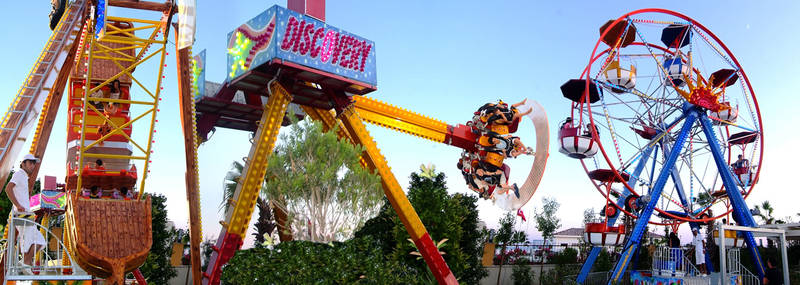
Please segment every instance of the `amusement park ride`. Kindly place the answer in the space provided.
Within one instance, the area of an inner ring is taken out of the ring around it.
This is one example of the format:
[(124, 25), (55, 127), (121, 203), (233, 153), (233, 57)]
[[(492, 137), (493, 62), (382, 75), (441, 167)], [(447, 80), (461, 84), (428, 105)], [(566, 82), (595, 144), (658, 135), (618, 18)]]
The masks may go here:
[[(560, 152), (580, 160), (590, 180), (604, 199), (603, 222), (586, 224), (586, 237), (594, 246), (576, 281), (584, 283), (603, 245), (625, 244), (608, 284), (619, 282), (628, 270), (647, 230), (648, 224), (670, 226), (675, 232), (680, 224), (687, 223), (693, 230), (709, 224), (709, 235), (715, 220), (732, 214), (735, 222), (742, 226), (753, 227), (757, 226), (745, 202), (758, 180), (763, 152), (763, 130), (757, 101), (747, 76), (729, 49), (708, 29), (693, 19), (672, 11), (660, 9), (644, 9), (628, 13), (603, 25), (589, 61), (578, 79), (568, 80), (561, 88), (563, 96), (571, 100), (571, 115), (559, 127)], [(759, 276), (764, 277), (764, 268), (751, 232), (740, 232), (752, 254)], [(617, 221), (621, 216), (629, 221), (628, 225)], [(706, 254), (706, 264), (711, 262)]]
[[(222, 267), (242, 245), (275, 141), (290, 104), (301, 107), (302, 113), (323, 123), (326, 129), (336, 128), (339, 136), (366, 148), (361, 163), (381, 176), (384, 191), (439, 283), (457, 283), (363, 123), (367, 122), (465, 150), (458, 164), (470, 189), (508, 210), (517, 210), (531, 198), (540, 181), (548, 155), (549, 140), (546, 115), (538, 103), (525, 101), (512, 105), (502, 102), (484, 104), (467, 124), (452, 125), (363, 96), (377, 89), (374, 43), (324, 23), (324, 1), (289, 1), (289, 10), (275, 5), (233, 31), (228, 37), (228, 76), (219, 88), (206, 88), (204, 52), (190, 59), (194, 20), (194, 1), (160, 3), (126, 0), (55, 2), (54, 33), (4, 118), (0, 136), (3, 174), (11, 169), (38, 115), (40, 116), (30, 152), (42, 159), (64, 90), (68, 86), (67, 175), (63, 185), (46, 176), (45, 190), (31, 199), (41, 202), (33, 207), (40, 220), (29, 220), (33, 213), (15, 212), (9, 220), (15, 225), (34, 226), (55, 242), (57, 250), (46, 249), (32, 265), (19, 264), (20, 246), (15, 243), (16, 230), (8, 233), (3, 280), (85, 280), (97, 275), (111, 284), (122, 284), (126, 272), (133, 272), (140, 284), (144, 281), (137, 268), (144, 262), (152, 242), (149, 199), (142, 199), (149, 165), (166, 55), (167, 38), (172, 24), (178, 26), (175, 36), (182, 127), (185, 141), (187, 198), (190, 208), (190, 235), (193, 284), (219, 284)], [(197, 168), (197, 147), (216, 126), (254, 132), (251, 149), (231, 203), (206, 272), (200, 274), (199, 245), (201, 238)], [(509, 168), (503, 160), (527, 154), (534, 157), (533, 166), (522, 186), (509, 182)], [(106, 15), (108, 5), (160, 12), (158, 20), (133, 19)], [(519, 137), (512, 136), (525, 116), (529, 118), (536, 129), (536, 147), (526, 147)], [(134, 76), (134, 70), (148, 60), (156, 61), (157, 79), (145, 81)], [(64, 213), (64, 228), (62, 236), (48, 228), (50, 218)], [(243, 104), (233, 100), (238, 92), (246, 97)], [(141, 172), (131, 161), (141, 160)], [(155, 87), (144, 84), (155, 80)]]
[[(15, 163), (34, 125), (36, 129), (30, 143), (30, 153), (42, 160), (66, 88), (67, 144), (66, 180), (57, 184), (54, 177), (45, 176), (42, 192), (31, 197), (31, 211), (35, 212), (37, 219), (31, 219), (34, 213), (13, 211), (8, 224), (20, 227), (36, 227), (49, 241), (45, 249), (39, 252), (33, 265), (19, 262), (20, 251), (14, 227), (5, 227), (7, 239), (3, 252), (2, 280), (7, 284), (20, 280), (68, 280), (91, 282), (92, 276), (104, 278), (108, 284), (122, 284), (126, 273), (133, 272), (140, 284), (145, 282), (137, 269), (146, 259), (152, 243), (150, 199), (143, 196), (152, 149), (154, 126), (161, 98), (163, 71), (173, 16), (180, 12), (180, 34), (194, 33), (186, 25), (193, 25), (193, 3), (185, 3), (114, 0), (77, 0), (69, 1), (53, 1), (54, 9), (51, 15), (52, 34), (3, 119), (0, 131), (0, 171), (4, 178)], [(144, 11), (141, 15), (150, 14), (154, 19), (126, 18), (106, 14), (109, 6)], [(49, 227), (50, 219), (63, 214), (63, 230)], [(135, 74), (136, 67), (154, 68), (156, 74)], [(32, 186), (38, 174), (38, 163), (30, 177)], [(180, 39), (177, 46), (184, 47), (187, 40)], [(141, 162), (141, 170), (136, 169), (135, 161)]]
[[(375, 43), (325, 23), (324, 1), (289, 0), (288, 9), (275, 5), (232, 31), (227, 38), (227, 77), (221, 85), (205, 81), (205, 52), (190, 57), (195, 24), (193, 0), (163, 3), (128, 0), (60, 0), (55, 5), (51, 37), (3, 119), (0, 131), (0, 173), (5, 176), (15, 163), (35, 124), (30, 153), (42, 159), (64, 91), (67, 87), (67, 180), (60, 184), (46, 175), (43, 191), (32, 198), (37, 223), (28, 212), (13, 212), (8, 224), (37, 227), (54, 244), (39, 254), (34, 265), (20, 265), (16, 231), (8, 231), (3, 258), (2, 280), (86, 280), (94, 276), (105, 278), (109, 284), (123, 284), (125, 273), (132, 271), (141, 285), (144, 281), (137, 268), (144, 262), (152, 242), (149, 199), (143, 199), (159, 105), (169, 32), (174, 24), (180, 107), (186, 158), (186, 190), (189, 209), (193, 284), (219, 284), (223, 266), (241, 248), (279, 131), (290, 106), (298, 107), (297, 114), (322, 122), (326, 130), (335, 129), (340, 137), (365, 148), (361, 163), (381, 176), (383, 190), (440, 285), (457, 282), (365, 127), (364, 122), (464, 149), (458, 164), (468, 188), (506, 210), (517, 210), (530, 200), (540, 182), (548, 156), (549, 132), (545, 112), (537, 102), (506, 103), (502, 101), (482, 105), (466, 124), (453, 125), (363, 96), (377, 89)], [(578, 79), (568, 80), (560, 89), (571, 102), (570, 115), (558, 128), (560, 152), (580, 160), (593, 185), (604, 198), (603, 222), (586, 224), (586, 239), (595, 245), (576, 281), (583, 283), (603, 245), (625, 244), (609, 284), (619, 281), (630, 266), (649, 224), (671, 226), (675, 230), (684, 223), (695, 229), (732, 214), (739, 226), (757, 226), (744, 201), (758, 180), (763, 152), (763, 133), (758, 105), (749, 80), (734, 56), (714, 34), (691, 18), (668, 10), (646, 9), (628, 13), (603, 25), (589, 62)], [(242, 178), (236, 188), (205, 274), (200, 272), (199, 244), (202, 239), (198, 178), (197, 148), (217, 126), (254, 132)], [(511, 182), (505, 159), (533, 155), (533, 166), (522, 186)], [(159, 17), (154, 20), (106, 16), (107, 6), (153, 11)], [(537, 132), (535, 150), (513, 135), (526, 116)], [(739, 233), (750, 249), (760, 276), (764, 269), (751, 232)], [(156, 63), (157, 77), (142, 81), (134, 76), (135, 68)], [(63, 233), (47, 227), (51, 218), (64, 214)], [(39, 165), (30, 176), (34, 182)]]
[[(455, 278), (441, 256), (366, 128), (365, 122), (463, 149), (463, 155), (458, 164), (470, 188), (486, 199), (495, 199), (503, 208), (517, 210), (529, 200), (538, 186), (548, 155), (548, 129), (544, 110), (537, 103), (509, 105), (503, 102), (486, 104), (474, 113), (473, 120), (464, 125), (452, 125), (363, 96), (377, 88), (374, 42), (325, 24), (324, 1), (289, 1), (289, 9), (273, 6), (228, 34), (228, 77), (218, 88), (204, 88), (204, 52), (194, 59), (197, 64), (194, 70), (196, 87), (197, 131), (200, 139), (205, 140), (214, 126), (254, 131), (253, 143), (243, 171), (243, 179), (237, 187), (219, 237), (203, 280), (203, 284), (219, 284), (221, 268), (241, 246), (263, 181), (267, 159), (273, 148), (278, 132), (290, 103), (298, 105), (309, 118), (322, 122), (325, 129), (336, 129), (339, 136), (366, 148), (362, 158), (363, 165), (375, 171), (380, 175), (385, 193), (438, 282), (444, 284), (457, 283)], [(504, 159), (523, 154), (534, 155), (534, 163), (523, 185), (510, 184)], [(512, 136), (524, 116), (529, 117), (536, 129), (536, 151), (527, 147), (516, 137)], [(243, 103), (233, 101), (237, 91), (245, 98)], [(207, 89), (214, 93), (202, 94)], [(262, 97), (268, 97), (265, 106)]]

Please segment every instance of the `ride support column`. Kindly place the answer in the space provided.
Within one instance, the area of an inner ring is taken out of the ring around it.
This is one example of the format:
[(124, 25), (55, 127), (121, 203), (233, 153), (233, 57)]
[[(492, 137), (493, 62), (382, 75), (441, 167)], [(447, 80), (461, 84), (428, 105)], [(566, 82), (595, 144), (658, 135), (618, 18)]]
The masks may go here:
[(631, 259), (638, 249), (639, 244), (642, 237), (645, 233), (646, 227), (658, 201), (665, 185), (671, 174), (672, 169), (683, 147), (698, 116), (698, 112), (693, 105), (687, 104), (684, 108), (684, 112), (687, 112), (684, 123), (675, 142), (675, 146), (669, 154), (650, 193), (651, 198), (647, 205), (641, 212), (621, 255), (620, 259), (615, 266), (613, 273), (607, 284), (615, 284), (619, 282), (628, 266)]
[[(194, 99), (192, 95), (192, 78), (190, 74), (191, 62), (191, 47), (178, 49), (176, 45), (177, 53), (176, 59), (177, 63), (180, 114), (184, 140), (186, 174), (185, 172), (186, 194), (189, 210), (189, 229), (192, 284), (196, 285), (200, 285), (202, 281), (201, 268), (200, 245), (202, 241), (202, 225), (200, 208), (198, 162), (197, 156), (198, 138), (196, 130), (195, 112)], [(177, 43), (179, 35), (178, 31), (174, 35)]]
[[(589, 255), (583, 265), (576, 281), (579, 283), (583, 283), (590, 272), (599, 254), (602, 247), (598, 246), (593, 246)], [(627, 183), (632, 189), (636, 181), (646, 165), (654, 148), (653, 144), (643, 150), (642, 156), (636, 167), (631, 175), (629, 180)], [(627, 187), (623, 187), (623, 192), (617, 200), (617, 205), (623, 204), (628, 196), (631, 194)], [(618, 214), (614, 217), (608, 217), (607, 226), (613, 226), (620, 215)]]
[(227, 213), (225, 223), (212, 253), (207, 270), (203, 277), (203, 284), (219, 284), (222, 271), (221, 269), (241, 246), (248, 227), (266, 173), (268, 157), (272, 154), (282, 121), (292, 97), (276, 80), (269, 84), (270, 94), (257, 130), (246, 162), (243, 171), (243, 178), (237, 186), (232, 199), (234, 206), (232, 210)]
[(380, 176), (385, 194), (394, 208), (439, 284), (459, 284), (441, 255), (409, 201), (373, 140), (367, 131), (362, 120), (352, 104), (341, 109), (339, 118), (354, 142), (361, 145), (365, 148), (365, 153), (362, 157), (370, 168), (374, 169)]
[[(741, 193), (740, 193), (732, 173), (725, 159), (709, 118), (703, 112), (700, 117), (700, 121), (703, 131), (707, 138), (710, 149), (726, 190), (729, 200), (733, 209), (734, 219), (740, 226), (754, 227), (758, 227)], [(760, 280), (764, 278), (765, 272), (763, 262), (758, 251), (758, 246), (755, 241), (752, 232), (741, 232), (754, 259)], [(726, 258), (722, 256), (719, 258)]]

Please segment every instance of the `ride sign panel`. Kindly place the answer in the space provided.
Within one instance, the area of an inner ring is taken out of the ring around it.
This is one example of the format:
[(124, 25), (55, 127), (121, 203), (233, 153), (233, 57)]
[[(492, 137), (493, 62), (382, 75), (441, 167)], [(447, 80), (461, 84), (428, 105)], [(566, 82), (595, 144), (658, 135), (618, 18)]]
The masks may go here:
[(373, 86), (377, 85), (375, 54), (375, 47), (373, 42), (325, 23), (316, 19), (276, 5), (243, 24), (228, 34), (227, 69), (229, 80), (236, 79), (247, 71), (276, 60), (281, 60), (346, 78), (364, 84)]

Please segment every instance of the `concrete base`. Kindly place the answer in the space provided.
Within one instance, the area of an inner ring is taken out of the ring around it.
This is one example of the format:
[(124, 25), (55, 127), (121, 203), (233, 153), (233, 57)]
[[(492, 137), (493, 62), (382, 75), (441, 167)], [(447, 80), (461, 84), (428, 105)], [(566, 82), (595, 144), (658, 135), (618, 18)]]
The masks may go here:
[[(485, 278), (481, 279), (480, 284), (485, 285), (496, 285), (497, 284), (498, 272), (501, 276), (499, 284), (514, 284), (514, 279), (513, 281), (512, 274), (514, 265), (503, 265), (501, 271), (499, 265), (489, 266), (483, 268), (487, 270), (489, 275)], [(555, 264), (548, 264), (540, 265), (534, 264), (536, 265), (528, 265), (531, 269), (531, 273), (534, 280), (534, 284), (538, 284), (538, 279), (542, 270), (547, 271), (555, 268)]]

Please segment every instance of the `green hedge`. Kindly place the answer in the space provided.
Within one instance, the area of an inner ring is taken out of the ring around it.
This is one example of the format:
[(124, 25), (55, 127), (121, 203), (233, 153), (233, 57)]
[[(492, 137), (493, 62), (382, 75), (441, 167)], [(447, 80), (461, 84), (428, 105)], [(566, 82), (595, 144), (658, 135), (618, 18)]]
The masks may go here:
[(222, 280), (226, 284), (383, 284), (408, 284), (419, 283), (416, 276), (407, 268), (396, 262), (392, 262), (385, 258), (378, 244), (369, 237), (351, 239), (345, 242), (336, 242), (328, 244), (305, 241), (295, 241), (280, 243), (274, 249), (262, 248), (254, 248), (238, 252), (223, 269)]

